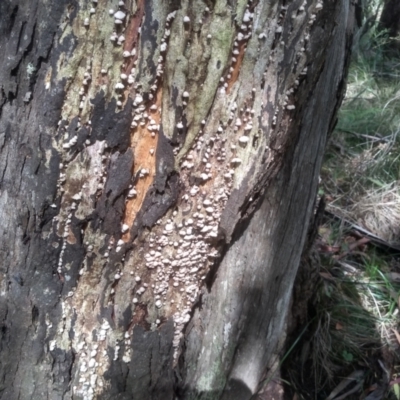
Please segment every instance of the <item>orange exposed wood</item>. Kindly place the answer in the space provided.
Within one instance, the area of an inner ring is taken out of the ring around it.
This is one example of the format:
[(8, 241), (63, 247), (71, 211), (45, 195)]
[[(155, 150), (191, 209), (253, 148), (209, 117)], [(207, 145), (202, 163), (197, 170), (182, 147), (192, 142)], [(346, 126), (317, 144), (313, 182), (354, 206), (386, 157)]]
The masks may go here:
[[(126, 206), (124, 221), (123, 223), (131, 227), (135, 219), (138, 212), (141, 208), (148, 190), (153, 183), (156, 172), (156, 151), (158, 140), (158, 133), (152, 138), (151, 133), (148, 129), (148, 123), (144, 126), (139, 126), (131, 131), (131, 146), (134, 151), (134, 159), (133, 174), (137, 174), (141, 169), (145, 169), (149, 172), (148, 175), (143, 178), (139, 178), (135, 186), (137, 192), (137, 196), (127, 201)], [(152, 111), (148, 108), (146, 111), (158, 125), (160, 122), (160, 115), (159, 111)], [(159, 110), (161, 103), (162, 91), (160, 87), (157, 93), (155, 104)], [(130, 237), (129, 231), (121, 237), (123, 240), (128, 241)], [(151, 155), (151, 153), (152, 148), (155, 154)]]
[(244, 57), (245, 51), (246, 42), (242, 42), (239, 46), (239, 55), (236, 56), (236, 61), (233, 65), (234, 70), (231, 73), (231, 78), (227, 81), (228, 85), (226, 92), (229, 93), (233, 85), (237, 80), (239, 75), (242, 63)]
[[(139, 40), (139, 29), (141, 25), (144, 14), (144, 0), (139, 0), (137, 3), (137, 10), (134, 16), (130, 19), (127, 27), (125, 31), (125, 37), (124, 50), (131, 52), (133, 48), (137, 48)], [(136, 55), (130, 58), (126, 66), (125, 71), (127, 74), (131, 70), (135, 63), (139, 54), (137, 52)]]

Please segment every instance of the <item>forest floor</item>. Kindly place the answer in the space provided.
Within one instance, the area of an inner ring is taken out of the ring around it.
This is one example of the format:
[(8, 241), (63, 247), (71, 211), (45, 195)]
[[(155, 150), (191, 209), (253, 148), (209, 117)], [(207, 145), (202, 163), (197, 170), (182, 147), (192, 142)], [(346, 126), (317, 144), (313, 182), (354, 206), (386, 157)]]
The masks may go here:
[(400, 132), (400, 55), (386, 52), (387, 41), (373, 30), (360, 42), (350, 69), (346, 96), (339, 114), (338, 124), (330, 139), (321, 175), (319, 196), (321, 201), (310, 245), (306, 250), (294, 288), (292, 314), (288, 323), (285, 353), (280, 355), (275, 372), (259, 399), (276, 399), (373, 400), (400, 399)]

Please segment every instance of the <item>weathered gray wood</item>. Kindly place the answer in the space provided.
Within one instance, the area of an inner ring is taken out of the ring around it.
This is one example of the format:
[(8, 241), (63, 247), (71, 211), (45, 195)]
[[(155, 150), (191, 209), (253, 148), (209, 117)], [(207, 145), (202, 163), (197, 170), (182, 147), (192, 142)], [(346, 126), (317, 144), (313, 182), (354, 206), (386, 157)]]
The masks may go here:
[[(336, 73), (344, 70), (346, 59), (343, 49), (349, 44), (346, 29), (350, 9), (344, 1), (341, 14), (337, 16), (338, 25), (334, 33), (336, 37), (326, 51), (326, 61), (310, 97), (299, 100), (304, 112), (298, 123), (298, 139), (295, 147), (289, 149), (283, 161), (282, 169), (265, 190), (261, 204), (246, 227), (238, 227), (236, 237), (219, 266), (216, 279), (209, 291), (204, 291), (201, 310), (197, 308), (187, 330), (184, 371), (186, 375), (184, 381), (187, 388), (187, 398), (209, 399), (220, 398), (234, 400), (248, 399), (255, 393), (283, 332), (293, 283), (297, 271), (315, 196), (326, 134), (331, 128), (331, 119), (326, 117), (335, 115), (338, 100), (336, 96), (343, 84), (343, 75)], [(315, 62), (311, 67), (315, 72), (321, 67)]]
[[(120, 7), (117, 1), (9, 0), (0, 2), (0, 66), (0, 399), (247, 399), (255, 394), (282, 332), (291, 291), (312, 209), (323, 150), (342, 96), (354, 24), (354, 4), (344, 0), (271, 1), (127, 1)], [(108, 9), (118, 10), (121, 23), (116, 25)]]

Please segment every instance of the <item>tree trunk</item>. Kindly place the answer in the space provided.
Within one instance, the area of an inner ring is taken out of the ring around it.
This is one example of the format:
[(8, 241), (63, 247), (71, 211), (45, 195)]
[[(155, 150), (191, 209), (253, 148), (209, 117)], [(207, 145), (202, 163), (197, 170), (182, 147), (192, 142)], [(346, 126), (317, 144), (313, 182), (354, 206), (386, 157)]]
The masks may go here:
[(1, 218), (0, 239), (1, 399), (231, 399), (245, 400), (255, 395), (283, 331), (291, 292), (314, 203), (322, 155), (342, 97), (354, 23), (354, 4), (346, 0), (248, 1), (238, 0), (194, 1), (136, 0), (117, 1), (49, 0), (8, 0), (0, 2), (0, 214)]
[(400, 4), (398, 0), (386, 0), (384, 5), (380, 19), (380, 24), (381, 28), (386, 29), (388, 33), (391, 38), (397, 38), (397, 40), (391, 43), (391, 47), (395, 47), (398, 49), (400, 48), (399, 43), (399, 39), (398, 37), (400, 33)]

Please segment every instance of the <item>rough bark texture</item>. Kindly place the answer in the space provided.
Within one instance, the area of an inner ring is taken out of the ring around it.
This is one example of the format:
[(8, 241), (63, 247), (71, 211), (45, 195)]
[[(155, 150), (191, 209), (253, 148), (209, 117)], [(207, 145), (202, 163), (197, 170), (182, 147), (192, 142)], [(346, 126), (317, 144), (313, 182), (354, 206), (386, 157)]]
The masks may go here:
[(202, 1), (128, 0), (121, 6), (118, 1), (48, 0), (1, 0), (0, 6), (0, 94), (0, 318), (1, 322), (0, 399), (21, 399), (248, 399), (255, 394), (282, 333), (293, 283), (311, 215), (323, 150), (344, 90), (344, 80), (354, 26), (354, 4), (346, 0), (257, 1), (231, 0)]

